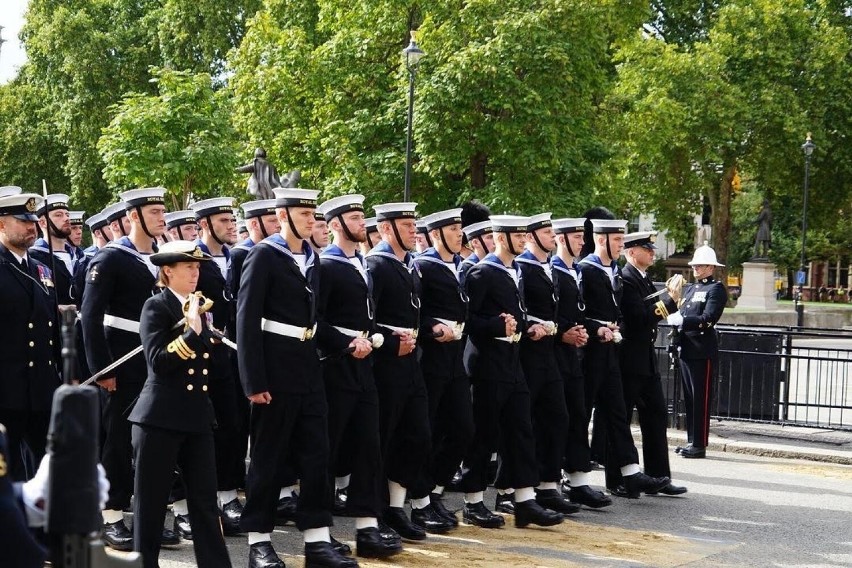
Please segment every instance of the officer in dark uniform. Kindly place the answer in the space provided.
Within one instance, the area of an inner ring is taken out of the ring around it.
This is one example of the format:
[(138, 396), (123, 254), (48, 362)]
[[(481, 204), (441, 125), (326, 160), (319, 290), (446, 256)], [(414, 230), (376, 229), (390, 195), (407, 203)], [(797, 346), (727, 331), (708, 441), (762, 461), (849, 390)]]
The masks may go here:
[[(97, 373), (109, 367), (113, 362), (141, 345), (138, 319), (144, 304), (154, 291), (158, 269), (150, 260), (155, 241), (165, 230), (164, 188), (143, 188), (122, 193), (121, 197), (131, 223), (130, 234), (105, 246), (89, 263), (81, 313), (87, 360), (91, 371)], [(104, 541), (116, 550), (131, 550), (132, 536), (123, 519), (122, 510), (129, 507), (133, 490), (131, 431), (127, 416), (128, 410), (140, 393), (147, 374), (145, 359), (141, 353), (105, 373), (97, 383), (107, 391), (107, 399), (102, 412), (104, 439), (101, 459), (110, 482), (110, 495), (104, 513)], [(163, 544), (178, 544), (180, 539), (174, 532), (164, 530)]]
[(247, 256), (241, 277), (237, 317), (237, 335), (242, 348), (238, 353), (241, 383), (252, 405), (251, 430), (251, 460), (247, 476), (246, 501), (240, 527), (249, 533), (249, 567), (284, 567), (271, 544), (280, 486), (279, 465), (290, 458), (302, 475), (297, 514), (297, 526), (304, 533), (306, 566), (357, 566), (357, 562), (340, 554), (331, 544), (329, 528), (332, 524), (331, 493), (328, 487), (328, 455), (327, 404), (314, 337), (316, 326), (316, 296), (319, 290), (319, 274), (314, 253), (307, 240), (311, 233), (318, 190), (275, 189), (277, 214), (283, 230), (255, 245)]
[(709, 407), (718, 369), (718, 339), (715, 326), (722, 314), (727, 301), (727, 292), (725, 286), (713, 276), (715, 267), (724, 265), (718, 262), (714, 250), (705, 243), (697, 248), (690, 263), (696, 282), (687, 289), (681, 302), (679, 311), (668, 315), (667, 323), (678, 327), (678, 351), (680, 359), (680, 367), (684, 389), (688, 442), (687, 448), (679, 448), (678, 453), (685, 458), (705, 458), (709, 435)]
[(57, 304), (54, 285), (50, 269), (27, 254), (37, 236), (37, 219), (35, 212), (43, 200), (36, 194), (17, 193), (7, 190), (7, 195), (0, 198), (0, 287), (3, 297), (0, 307), (0, 319), (3, 323), (3, 339), (0, 343), (0, 366), (3, 370), (3, 378), (0, 382), (0, 422), (6, 425), (8, 447), (6, 472), (13, 480), (22, 481), (32, 476), (32, 472), (28, 475), (22, 458), (23, 444), (27, 445), (37, 461), (44, 455), (53, 394), (59, 385), (60, 341)]
[(530, 396), (520, 361), (520, 339), (527, 329), (521, 273), (515, 258), (522, 250), (529, 222), (527, 217), (499, 215), (490, 217), (496, 245), (495, 252), (487, 255), (467, 273), (466, 284), (469, 301), (468, 334), (475, 351), (466, 351), (466, 367), (472, 371), (474, 421), (476, 428), (474, 441), (464, 464), (466, 471), (460, 487), (465, 492), (464, 521), (490, 529), (504, 525), (504, 518), (489, 511), (482, 501), (487, 484), (486, 474), (492, 453), (500, 446), (508, 486), (515, 488), (515, 525), (520, 528), (532, 524), (551, 527), (565, 520), (562, 514), (542, 507), (536, 502), (534, 489), (539, 481), (531, 419)]
[(163, 245), (149, 260), (160, 269), (158, 285), (165, 289), (145, 302), (140, 319), (140, 335), (147, 367), (147, 379), (128, 419), (132, 426), (132, 440), (135, 460), (134, 549), (140, 552), (146, 568), (157, 568), (165, 515), (175, 467), (180, 469), (192, 522), (196, 564), (200, 567), (231, 567), (230, 561), (220, 527), (217, 503), (213, 430), (215, 419), (208, 393), (211, 377), (208, 372), (215, 364), (212, 352), (216, 341), (210, 333), (203, 313), (207, 307), (194, 292), (199, 278), (199, 264), (212, 263), (196, 244), (188, 241), (173, 241)]
[[(639, 232), (626, 235), (624, 241), (627, 263), (621, 271), (624, 285), (621, 306), (623, 317), (622, 334), (624, 338), (620, 348), (622, 379), (625, 403), (628, 419), (636, 407), (642, 435), (642, 444), (644, 468), (647, 474), (654, 477), (671, 477), (668, 454), (667, 427), (668, 411), (657, 366), (657, 356), (655, 350), (658, 322), (676, 310), (676, 302), (668, 293), (658, 294), (653, 282), (646, 272), (654, 263), (656, 232)], [(669, 484), (658, 492), (667, 495), (679, 495), (686, 492), (686, 488)], [(615, 474), (612, 479), (607, 480), (607, 486), (616, 487), (620, 484), (620, 473), (607, 469), (609, 475)]]
[(462, 248), (462, 208), (434, 213), (423, 218), (433, 245), (417, 257), (415, 264), (420, 275), (422, 303), (421, 307), (420, 344), (422, 354), (420, 363), (428, 394), (433, 451), (421, 481), (426, 485), (417, 491), (429, 490), (430, 507), (412, 508), (413, 521), (430, 531), (431, 517), (437, 516), (450, 522), (453, 527), (458, 525), (457, 517), (444, 506), (442, 499), (443, 491), (451, 482), (468, 450), (473, 438), (474, 430), (470, 392), (470, 380), (464, 368), (465, 327), (467, 316), (467, 301), (461, 269), (462, 260), (459, 254)]
[(622, 291), (622, 279), (616, 260), (621, 254), (627, 221), (593, 219), (594, 252), (580, 261), (581, 291), (586, 308), (587, 324), (590, 338), (587, 344), (584, 361), (586, 382), (585, 387), (587, 414), (591, 415), (592, 407), (603, 416), (606, 424), (608, 454), (605, 467), (618, 469), (623, 478), (625, 490), (623, 494), (616, 492), (617, 487), (608, 487), (613, 493), (637, 499), (641, 492), (655, 493), (670, 483), (669, 477), (650, 477), (640, 470), (637, 450), (634, 444), (625, 407), (617, 345), (622, 339), (620, 331), (622, 317), (619, 307)]
[(63, 194), (50, 194), (42, 204), (37, 213), (43, 237), (36, 241), (30, 251), (31, 256), (54, 271), (54, 278), (59, 305), (70, 305), (74, 304), (71, 294), (71, 287), (73, 264), (72, 250), (66, 241), (71, 231), (70, 218), (68, 208), (68, 196)]
[(363, 257), (358, 251), (358, 244), (367, 240), (362, 195), (352, 194), (331, 199), (318, 207), (334, 236), (334, 243), (320, 254), (320, 292), (317, 308), (319, 317), (318, 340), (323, 358), (323, 376), (329, 408), (330, 467), (333, 474), (346, 472), (347, 484), (345, 512), (355, 518), (357, 555), (367, 557), (386, 557), (400, 552), (402, 548), (398, 534), (380, 530), (378, 520), (381, 516), (384, 478), (382, 474), (379, 428), (379, 400), (372, 368), (372, 336), (375, 329), (371, 279)]
[[(231, 349), (218, 341), (211, 349), (212, 363), (209, 395), (214, 408), (218, 426), (214, 431), (214, 438), (219, 499), (222, 510), (223, 531), (227, 537), (239, 534), (239, 523), (242, 507), (236, 492), (245, 479), (245, 453), (239, 453), (242, 444), (239, 438), (237, 404), (243, 404), (244, 398), (237, 399), (236, 377), (232, 371)], [(202, 230), (202, 237), (195, 242), (203, 252), (211, 256), (213, 262), (202, 263), (197, 288), (204, 296), (214, 302), (211, 312), (213, 327), (221, 331), (232, 327), (235, 310), (231, 305), (235, 300), (227, 286), (226, 278), (231, 246), (235, 244), (237, 239), (234, 199), (229, 197), (219, 197), (196, 202), (191, 207), (197, 223)]]
[(589, 421), (585, 404), (585, 380), (582, 363), (583, 351), (590, 338), (586, 326), (585, 305), (579, 289), (580, 275), (576, 262), (584, 241), (584, 217), (553, 220), (553, 227), (556, 234), (557, 250), (551, 261), (558, 288), (557, 340), (555, 348), (558, 367), (563, 378), (568, 419), (566, 437), (564, 468), (568, 474), (570, 485), (569, 498), (572, 502), (592, 508), (601, 508), (611, 505), (611, 499), (601, 491), (591, 488), (589, 474), (591, 470), (588, 427)]
[[(414, 247), (416, 234), (415, 203), (391, 203), (374, 206), (382, 239), (365, 257), (373, 281), (373, 294), (376, 306), (375, 320), (384, 339), (383, 347), (374, 353), (374, 374), (379, 394), (382, 459), (388, 484), (387, 506), (383, 516), (384, 521), (404, 538), (411, 540), (422, 540), (427, 536), (421, 526), (410, 521), (403, 508), (407, 489), (414, 489), (428, 458), (431, 448), (427, 393), (415, 352), (420, 323), (420, 305), (418, 277), (409, 251)], [(429, 491), (421, 488), (419, 493), (408, 495), (420, 503), (429, 502)]]
[(198, 237), (198, 227), (195, 212), (191, 209), (167, 213), (165, 219), (169, 240), (180, 240), (195, 241)]
[(524, 252), (516, 258), (522, 275), (524, 301), (527, 311), (528, 328), (520, 343), (520, 360), (529, 391), (537, 461), (541, 481), (536, 490), (536, 501), (543, 507), (565, 514), (575, 514), (580, 508), (564, 498), (559, 488), (564, 457), (568, 419), (563, 380), (556, 361), (555, 344), (558, 327), (556, 323), (558, 307), (558, 273), (554, 273), (548, 256), (557, 247), (550, 212), (530, 216)]

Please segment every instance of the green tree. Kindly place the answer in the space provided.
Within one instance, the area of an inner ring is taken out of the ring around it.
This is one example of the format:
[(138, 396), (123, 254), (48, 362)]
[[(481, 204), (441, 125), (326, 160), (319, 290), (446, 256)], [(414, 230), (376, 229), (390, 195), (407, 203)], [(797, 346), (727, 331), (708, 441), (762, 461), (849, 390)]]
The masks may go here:
[(229, 122), (229, 106), (224, 96), (213, 91), (211, 76), (202, 74), (156, 69), (151, 71), (159, 91), (157, 95), (129, 94), (112, 111), (115, 115), (98, 143), (98, 149), (105, 164), (104, 177), (112, 186), (125, 188), (147, 185), (161, 185), (168, 188), (174, 210), (185, 208), (191, 200), (212, 196), (223, 190), (229, 192), (234, 189), (234, 165), (237, 161), (235, 145), (236, 135)]

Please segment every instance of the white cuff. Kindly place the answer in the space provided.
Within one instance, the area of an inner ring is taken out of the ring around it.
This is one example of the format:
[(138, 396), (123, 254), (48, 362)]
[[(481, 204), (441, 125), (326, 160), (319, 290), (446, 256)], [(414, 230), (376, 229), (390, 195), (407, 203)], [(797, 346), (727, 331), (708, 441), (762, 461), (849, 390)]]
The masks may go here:
[(673, 326), (679, 326), (683, 324), (684, 319), (681, 313), (678, 311), (671, 314), (667, 317), (667, 323)]

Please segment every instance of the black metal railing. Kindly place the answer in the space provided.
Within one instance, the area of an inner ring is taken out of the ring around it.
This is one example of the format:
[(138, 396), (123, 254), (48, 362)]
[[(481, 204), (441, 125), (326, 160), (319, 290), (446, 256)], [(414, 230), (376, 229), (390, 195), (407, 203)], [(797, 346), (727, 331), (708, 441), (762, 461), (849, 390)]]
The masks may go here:
[[(716, 419), (776, 423), (846, 430), (852, 430), (852, 330), (800, 328), (794, 327), (721, 325), (717, 327), (720, 336), (720, 353), (717, 378), (711, 403), (712, 417)], [(660, 371), (669, 407), (671, 427), (682, 427), (684, 414), (679, 370), (668, 354), (670, 328), (660, 326), (656, 347)]]

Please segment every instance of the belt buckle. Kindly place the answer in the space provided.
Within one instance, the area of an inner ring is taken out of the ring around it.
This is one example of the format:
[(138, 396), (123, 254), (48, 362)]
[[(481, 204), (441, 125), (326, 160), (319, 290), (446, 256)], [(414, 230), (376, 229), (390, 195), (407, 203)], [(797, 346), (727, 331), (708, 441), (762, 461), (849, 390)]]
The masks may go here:
[(511, 342), (514, 343), (519, 343), (522, 335), (521, 332), (517, 332), (511, 336)]
[(312, 339), (314, 335), (314, 331), (312, 327), (306, 327), (300, 340), (301, 341), (308, 341)]
[(453, 333), (456, 340), (458, 340), (462, 338), (464, 329), (464, 324), (463, 324), (456, 322), (453, 326)]

